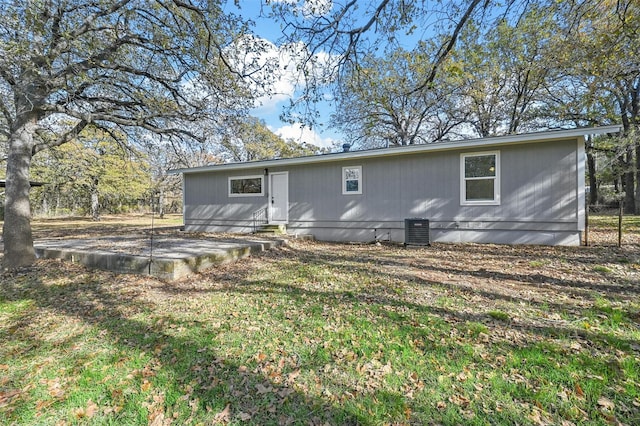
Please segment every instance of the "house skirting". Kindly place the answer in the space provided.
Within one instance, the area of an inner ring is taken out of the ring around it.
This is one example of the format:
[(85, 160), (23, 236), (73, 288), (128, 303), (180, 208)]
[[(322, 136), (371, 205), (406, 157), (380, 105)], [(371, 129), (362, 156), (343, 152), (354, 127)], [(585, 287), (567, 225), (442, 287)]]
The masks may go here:
[[(430, 228), (430, 238), (432, 242), (465, 243), (523, 244), (542, 245), (556, 245), (577, 246), (581, 244), (582, 236), (581, 231), (552, 231), (530, 230), (500, 230), (496, 229), (486, 230), (462, 229), (438, 229)], [(327, 241), (362, 242), (385, 241), (404, 243), (405, 233), (404, 228), (331, 228), (327, 227), (317, 228), (300, 228), (288, 225), (286, 231), (290, 234), (304, 235), (309, 234), (313, 235), (315, 239)]]
[[(430, 226), (430, 237), (432, 242), (516, 244), (555, 245), (577, 246), (582, 243), (582, 231), (576, 230), (577, 222), (541, 222), (512, 220), (508, 221), (474, 221), (432, 220)], [(405, 233), (404, 222), (400, 221), (373, 222), (369, 221), (356, 222), (316, 221), (291, 221), (286, 227), (287, 233), (295, 235), (312, 235), (317, 240), (344, 242), (362, 242), (385, 241), (404, 243)], [(186, 220), (185, 227), (186, 232), (213, 232), (248, 233), (253, 231), (253, 224), (251, 220)]]

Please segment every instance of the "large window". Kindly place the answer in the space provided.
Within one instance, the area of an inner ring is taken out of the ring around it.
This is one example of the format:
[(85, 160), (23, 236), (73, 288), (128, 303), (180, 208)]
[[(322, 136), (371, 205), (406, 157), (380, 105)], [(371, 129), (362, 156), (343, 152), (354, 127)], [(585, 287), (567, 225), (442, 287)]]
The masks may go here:
[(362, 166), (352, 166), (350, 167), (342, 167), (342, 194), (345, 195), (358, 194), (362, 194)]
[(482, 153), (470, 153), (461, 155), (461, 205), (496, 205), (500, 204), (500, 161), (499, 152), (484, 152)]
[(263, 176), (259, 175), (255, 176), (229, 177), (229, 197), (252, 196), (259, 196), (264, 195), (263, 184)]

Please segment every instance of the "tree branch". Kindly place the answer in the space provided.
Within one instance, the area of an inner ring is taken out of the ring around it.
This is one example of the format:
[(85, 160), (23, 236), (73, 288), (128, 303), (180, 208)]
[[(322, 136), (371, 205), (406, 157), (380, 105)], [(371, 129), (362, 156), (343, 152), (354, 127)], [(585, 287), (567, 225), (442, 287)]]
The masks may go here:
[(441, 66), (455, 45), (462, 30), (480, 2), (485, 0), (473, 0), (469, 5), (465, 12), (458, 22), (448, 42), (441, 46), (436, 56), (436, 60), (431, 68), (431, 72), (427, 76), (422, 84), (421, 84), (412, 91), (417, 92), (423, 90), (428, 86), (432, 84)]
[(74, 127), (59, 137), (55, 140), (51, 142), (43, 142), (35, 145), (32, 149), (32, 155), (34, 155), (42, 150), (58, 146), (77, 138), (80, 133), (89, 123), (81, 119)]

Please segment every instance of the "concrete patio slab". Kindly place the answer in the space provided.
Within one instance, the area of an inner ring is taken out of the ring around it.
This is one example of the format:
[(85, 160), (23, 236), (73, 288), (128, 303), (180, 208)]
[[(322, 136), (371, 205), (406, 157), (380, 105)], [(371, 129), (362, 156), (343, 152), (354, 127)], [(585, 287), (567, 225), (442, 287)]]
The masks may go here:
[(123, 273), (149, 275), (166, 280), (175, 280), (190, 274), (203, 271), (216, 265), (236, 260), (286, 243), (286, 239), (256, 238), (252, 236), (199, 238), (190, 238), (186, 236), (154, 236), (152, 241), (149, 235), (136, 235), (103, 237), (88, 239), (81, 238), (63, 239), (38, 239), (34, 243), (37, 256), (43, 258), (61, 259), (82, 264), (89, 267)]

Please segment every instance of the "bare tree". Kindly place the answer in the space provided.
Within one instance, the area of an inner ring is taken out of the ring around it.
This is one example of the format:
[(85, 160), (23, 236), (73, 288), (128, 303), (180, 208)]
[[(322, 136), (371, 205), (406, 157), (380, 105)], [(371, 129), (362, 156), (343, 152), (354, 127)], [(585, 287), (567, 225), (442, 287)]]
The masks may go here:
[(200, 123), (234, 108), (235, 101), (247, 93), (241, 74), (235, 71), (225, 54), (245, 27), (236, 17), (224, 15), (218, 1), (196, 0), (11, 0), (0, 3), (0, 131), (7, 140), (5, 221), (3, 230), (5, 266), (13, 268), (31, 264), (35, 258), (30, 224), (29, 173), (32, 156), (45, 149), (63, 144), (77, 137), (90, 125), (116, 137), (121, 134), (143, 139), (145, 133), (161, 135), (166, 139), (200, 141), (205, 139)]
[[(292, 102), (291, 111), (301, 110), (308, 112), (309, 104), (324, 98), (326, 86), (337, 87), (350, 76), (351, 70), (365, 58), (374, 55), (381, 56), (399, 46), (399, 38), (406, 37), (420, 40), (427, 38), (437, 40), (438, 45), (432, 52), (421, 79), (412, 87), (407, 88), (408, 92), (420, 92), (431, 86), (443, 64), (455, 45), (461, 32), (469, 20), (488, 11), (494, 2), (487, 0), (461, 0), (449, 2), (408, 0), (375, 0), (363, 1), (349, 0), (289, 2), (264, 1), (272, 7), (272, 15), (282, 23), (285, 43), (303, 43), (305, 47), (303, 62), (324, 65), (324, 72), (318, 72), (317, 67), (301, 67), (305, 74), (305, 84), (301, 96)], [(515, 1), (511, 0), (505, 3), (510, 6)], [(434, 39), (434, 33), (441, 36)]]
[(419, 90), (414, 89), (421, 84), (425, 73), (431, 71), (429, 49), (433, 44), (425, 44), (411, 52), (399, 48), (384, 57), (365, 57), (358, 66), (353, 68), (338, 90), (337, 110), (332, 118), (333, 124), (342, 129), (351, 143), (358, 147), (372, 148), (394, 145), (398, 146), (427, 143), (443, 139), (460, 121), (452, 114), (457, 108), (448, 100), (453, 98), (454, 88), (444, 75), (436, 79), (433, 85)]

